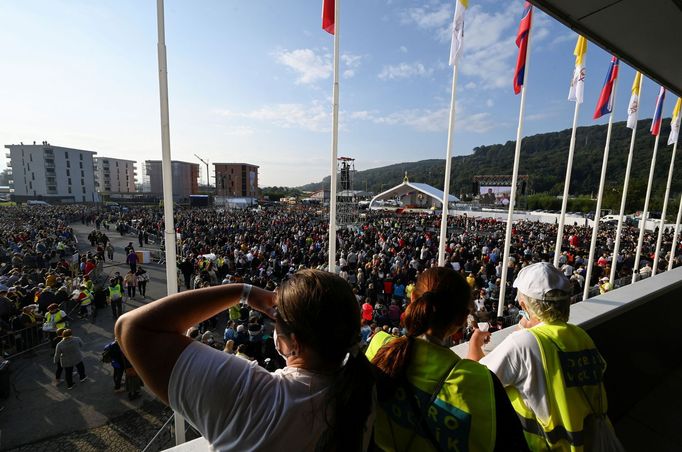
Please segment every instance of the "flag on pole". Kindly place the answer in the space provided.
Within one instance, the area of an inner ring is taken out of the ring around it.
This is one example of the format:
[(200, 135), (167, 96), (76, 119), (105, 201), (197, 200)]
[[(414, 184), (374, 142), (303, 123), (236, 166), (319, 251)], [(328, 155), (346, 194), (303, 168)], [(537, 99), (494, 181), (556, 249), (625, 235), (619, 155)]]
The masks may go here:
[(627, 127), (633, 130), (636, 126), (638, 118), (638, 114), (640, 95), (642, 76), (640, 72), (638, 71), (635, 76), (632, 87), (632, 93), (630, 101), (628, 106), (628, 110)]
[(576, 45), (574, 52), (576, 59), (574, 72), (569, 92), (568, 100), (579, 103), (583, 103), (585, 70), (584, 60), (587, 49), (587, 41), (583, 36), (579, 36)]
[(657, 99), (655, 111), (654, 116), (650, 130), (651, 134), (655, 136), (659, 136), (662, 122), (662, 116), (663, 104), (665, 99), (666, 89), (661, 86), (659, 92)]
[(326, 31), (331, 34), (335, 34), (335, 0), (323, 0), (322, 19), (322, 28)]
[(463, 45), (464, 19), (464, 13), (468, 6), (468, 0), (457, 0), (453, 20), (451, 47), (449, 64), (452, 66), (456, 65), (461, 53)]
[(678, 98), (674, 108), (671, 123), (671, 130), (667, 144), (670, 145), (676, 143), (678, 139), (680, 127), (681, 120), (681, 116), (682, 98)]
[(618, 75), (619, 60), (615, 57), (612, 57), (611, 61), (599, 99), (595, 111), (593, 119), (597, 119), (606, 114), (612, 113), (613, 105), (613, 98), (614, 92), (613, 87)]
[(524, 83), (524, 78), (528, 40), (530, 33), (532, 18), (532, 5), (527, 0), (524, 5), (524, 9), (517, 34), (516, 40), (516, 44), (519, 49), (513, 83), (515, 94), (519, 94)]

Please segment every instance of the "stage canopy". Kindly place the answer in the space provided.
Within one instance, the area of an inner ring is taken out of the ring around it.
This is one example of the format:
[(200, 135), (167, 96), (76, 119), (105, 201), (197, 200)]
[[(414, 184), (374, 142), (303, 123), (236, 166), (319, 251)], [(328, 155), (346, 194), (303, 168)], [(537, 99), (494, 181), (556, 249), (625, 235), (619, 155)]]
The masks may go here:
[[(400, 199), (402, 203), (402, 207), (411, 208), (421, 208), (428, 209), (433, 207), (440, 208), (442, 204), (444, 193), (443, 191), (424, 183), (418, 183), (410, 182), (406, 174), (402, 184), (400, 184), (375, 196), (370, 202), (369, 207), (378, 206), (377, 201), (384, 201)], [(458, 198), (449, 194), (448, 203), (459, 202)]]

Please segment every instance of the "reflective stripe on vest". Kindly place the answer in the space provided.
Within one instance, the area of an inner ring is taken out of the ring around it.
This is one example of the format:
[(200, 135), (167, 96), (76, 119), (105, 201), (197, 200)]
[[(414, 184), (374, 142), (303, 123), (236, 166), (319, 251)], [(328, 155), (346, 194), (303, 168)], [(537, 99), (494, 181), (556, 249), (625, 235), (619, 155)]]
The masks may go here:
[(518, 391), (513, 387), (508, 387), (507, 391), (513, 406), (520, 418), (530, 449), (534, 451), (555, 449), (577, 451), (584, 451), (585, 437), (583, 426), (585, 419), (593, 413), (592, 406), (602, 414), (606, 413), (606, 397), (602, 382), (606, 364), (587, 333), (575, 325), (565, 324), (544, 324), (529, 329), (538, 342), (542, 357), (549, 407), (549, 419), (544, 425), (526, 405)]
[[(433, 440), (438, 444), (440, 450), (479, 451), (493, 451), (496, 439), (494, 391), (492, 377), (488, 369), (476, 362), (460, 358), (448, 349), (417, 338), (412, 345), (411, 360), (406, 373), (410, 388), (398, 387), (392, 399), (379, 402), (375, 422), (375, 442), (381, 450), (402, 450), (410, 445), (410, 450), (433, 450)], [(457, 364), (451, 372), (433, 404), (429, 406), (423, 418), (431, 433), (423, 432), (421, 425), (417, 425), (419, 418), (409, 397), (414, 394), (418, 406), (422, 407), (430, 398), (437, 383), (456, 360)], [(395, 338), (381, 331), (373, 337), (366, 352), (367, 357), (371, 360), (382, 346)]]

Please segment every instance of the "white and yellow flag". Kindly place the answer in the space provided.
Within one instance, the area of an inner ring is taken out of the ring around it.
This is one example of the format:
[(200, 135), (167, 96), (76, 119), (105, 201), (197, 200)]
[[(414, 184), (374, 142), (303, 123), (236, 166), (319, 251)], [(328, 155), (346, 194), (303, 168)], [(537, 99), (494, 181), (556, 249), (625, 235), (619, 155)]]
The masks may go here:
[(587, 41), (583, 36), (579, 36), (576, 45), (574, 52), (576, 59), (574, 72), (570, 87), (568, 99), (569, 101), (573, 101), (579, 103), (583, 103), (584, 93), (585, 66), (584, 62), (587, 49)]
[(627, 127), (632, 129), (636, 128), (638, 117), (640, 94), (642, 80), (642, 76), (640, 72), (636, 72), (632, 87), (632, 92), (630, 101), (628, 107)]
[(673, 115), (671, 121), (671, 130), (667, 144), (669, 145), (674, 144), (677, 142), (679, 134), (681, 120), (681, 116), (682, 98), (678, 98), (673, 111)]
[(451, 66), (456, 65), (461, 54), (463, 46), (464, 22), (464, 13), (468, 6), (468, 0), (456, 0), (455, 12), (453, 18), (452, 37), (450, 55), (449, 63)]

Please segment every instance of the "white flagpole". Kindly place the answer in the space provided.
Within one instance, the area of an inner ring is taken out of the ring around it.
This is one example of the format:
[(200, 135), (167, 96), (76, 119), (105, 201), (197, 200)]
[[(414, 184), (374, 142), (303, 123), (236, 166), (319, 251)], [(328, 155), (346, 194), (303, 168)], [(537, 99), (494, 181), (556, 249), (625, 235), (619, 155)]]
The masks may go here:
[(447, 146), (443, 197), (442, 204), (442, 211), (438, 257), (438, 266), (445, 266), (445, 246), (447, 242), (447, 230), (449, 191), (451, 172), (452, 147), (455, 123), (456, 103), (456, 88), (458, 71), (457, 70), (457, 63), (453, 67), (453, 74), (451, 90), (451, 104), (449, 120), (448, 139)]
[(674, 234), (673, 237), (671, 251), (671, 258), (668, 264), (668, 271), (673, 270), (673, 261), (674, 261), (677, 244), (677, 239), (679, 231), (682, 218), (682, 196), (681, 196), (679, 205)]
[(509, 258), (511, 239), (513, 213), (515, 205), (518, 179), (518, 173), (525, 111), (526, 89), (528, 83), (529, 67), (532, 40), (531, 36), (533, 28), (531, 24), (527, 39), (528, 39), (524, 72), (524, 79), (521, 92), (520, 106), (513, 169), (512, 182), (507, 219), (502, 263), (500, 292), (498, 303), (498, 317), (502, 317), (505, 304), (506, 286), (508, 271)]
[[(157, 0), (157, 17), (158, 39), (157, 51), (158, 55), (161, 121), (162, 149), (162, 165), (165, 245), (166, 263), (166, 277), (167, 295), (177, 294), (177, 277), (176, 236), (173, 213), (172, 178), (169, 117), (167, 65), (165, 39), (164, 0)], [(185, 422), (183, 417), (174, 412), (175, 434), (176, 446), (185, 442)]]
[(655, 167), (660, 134), (656, 135), (650, 168), (650, 169), (644, 207), (639, 224), (640, 228), (638, 242), (633, 270), (632, 281), (634, 283), (639, 272), (639, 265), (641, 257), (641, 250), (643, 245), (644, 235), (648, 218), (648, 210), (654, 174)]
[(677, 141), (675, 141), (672, 152), (665, 194), (661, 215), (660, 223), (656, 246), (654, 261), (652, 268), (652, 274), (654, 275), (657, 273), (659, 257), (662, 240), (663, 232), (667, 210), (668, 202), (674, 169), (675, 158), (677, 149)]
[(333, 79), (332, 147), (331, 164), (329, 219), (329, 245), (328, 272), (335, 273), (336, 268), (336, 239), (337, 187), (338, 133), (339, 105), (339, 46), (340, 24), (339, 5), (341, 0), (335, 0), (334, 25), (334, 46)]
[(618, 76), (614, 82), (613, 86), (611, 111), (608, 124), (606, 141), (603, 158), (597, 201), (594, 218), (594, 222), (588, 261), (588, 266), (585, 279), (583, 291), (583, 301), (588, 299), (591, 286), (590, 282), (593, 268), (600, 217), (603, 193), (604, 189), (607, 167), (609, 153), (613, 119), (615, 110), (615, 104), (618, 80)]
[(554, 259), (553, 263), (555, 267), (559, 268), (559, 257), (560, 257), (563, 240), (563, 235), (565, 220), (570, 184), (576, 137), (576, 132), (580, 103), (576, 99), (576, 103), (574, 111), (573, 124), (569, 148), (568, 160), (566, 172), (562, 202), (561, 214), (560, 214), (555, 248)]
[[(633, 127), (631, 135), (631, 140), (627, 162), (620, 208), (619, 217), (613, 254), (609, 281), (615, 286), (615, 279), (617, 267), (623, 221), (624, 214), (629, 186), (629, 182), (633, 157), (635, 141), (637, 129), (637, 123), (635, 123), (635, 127)], [(641, 97), (641, 87), (640, 89), (640, 99)]]

